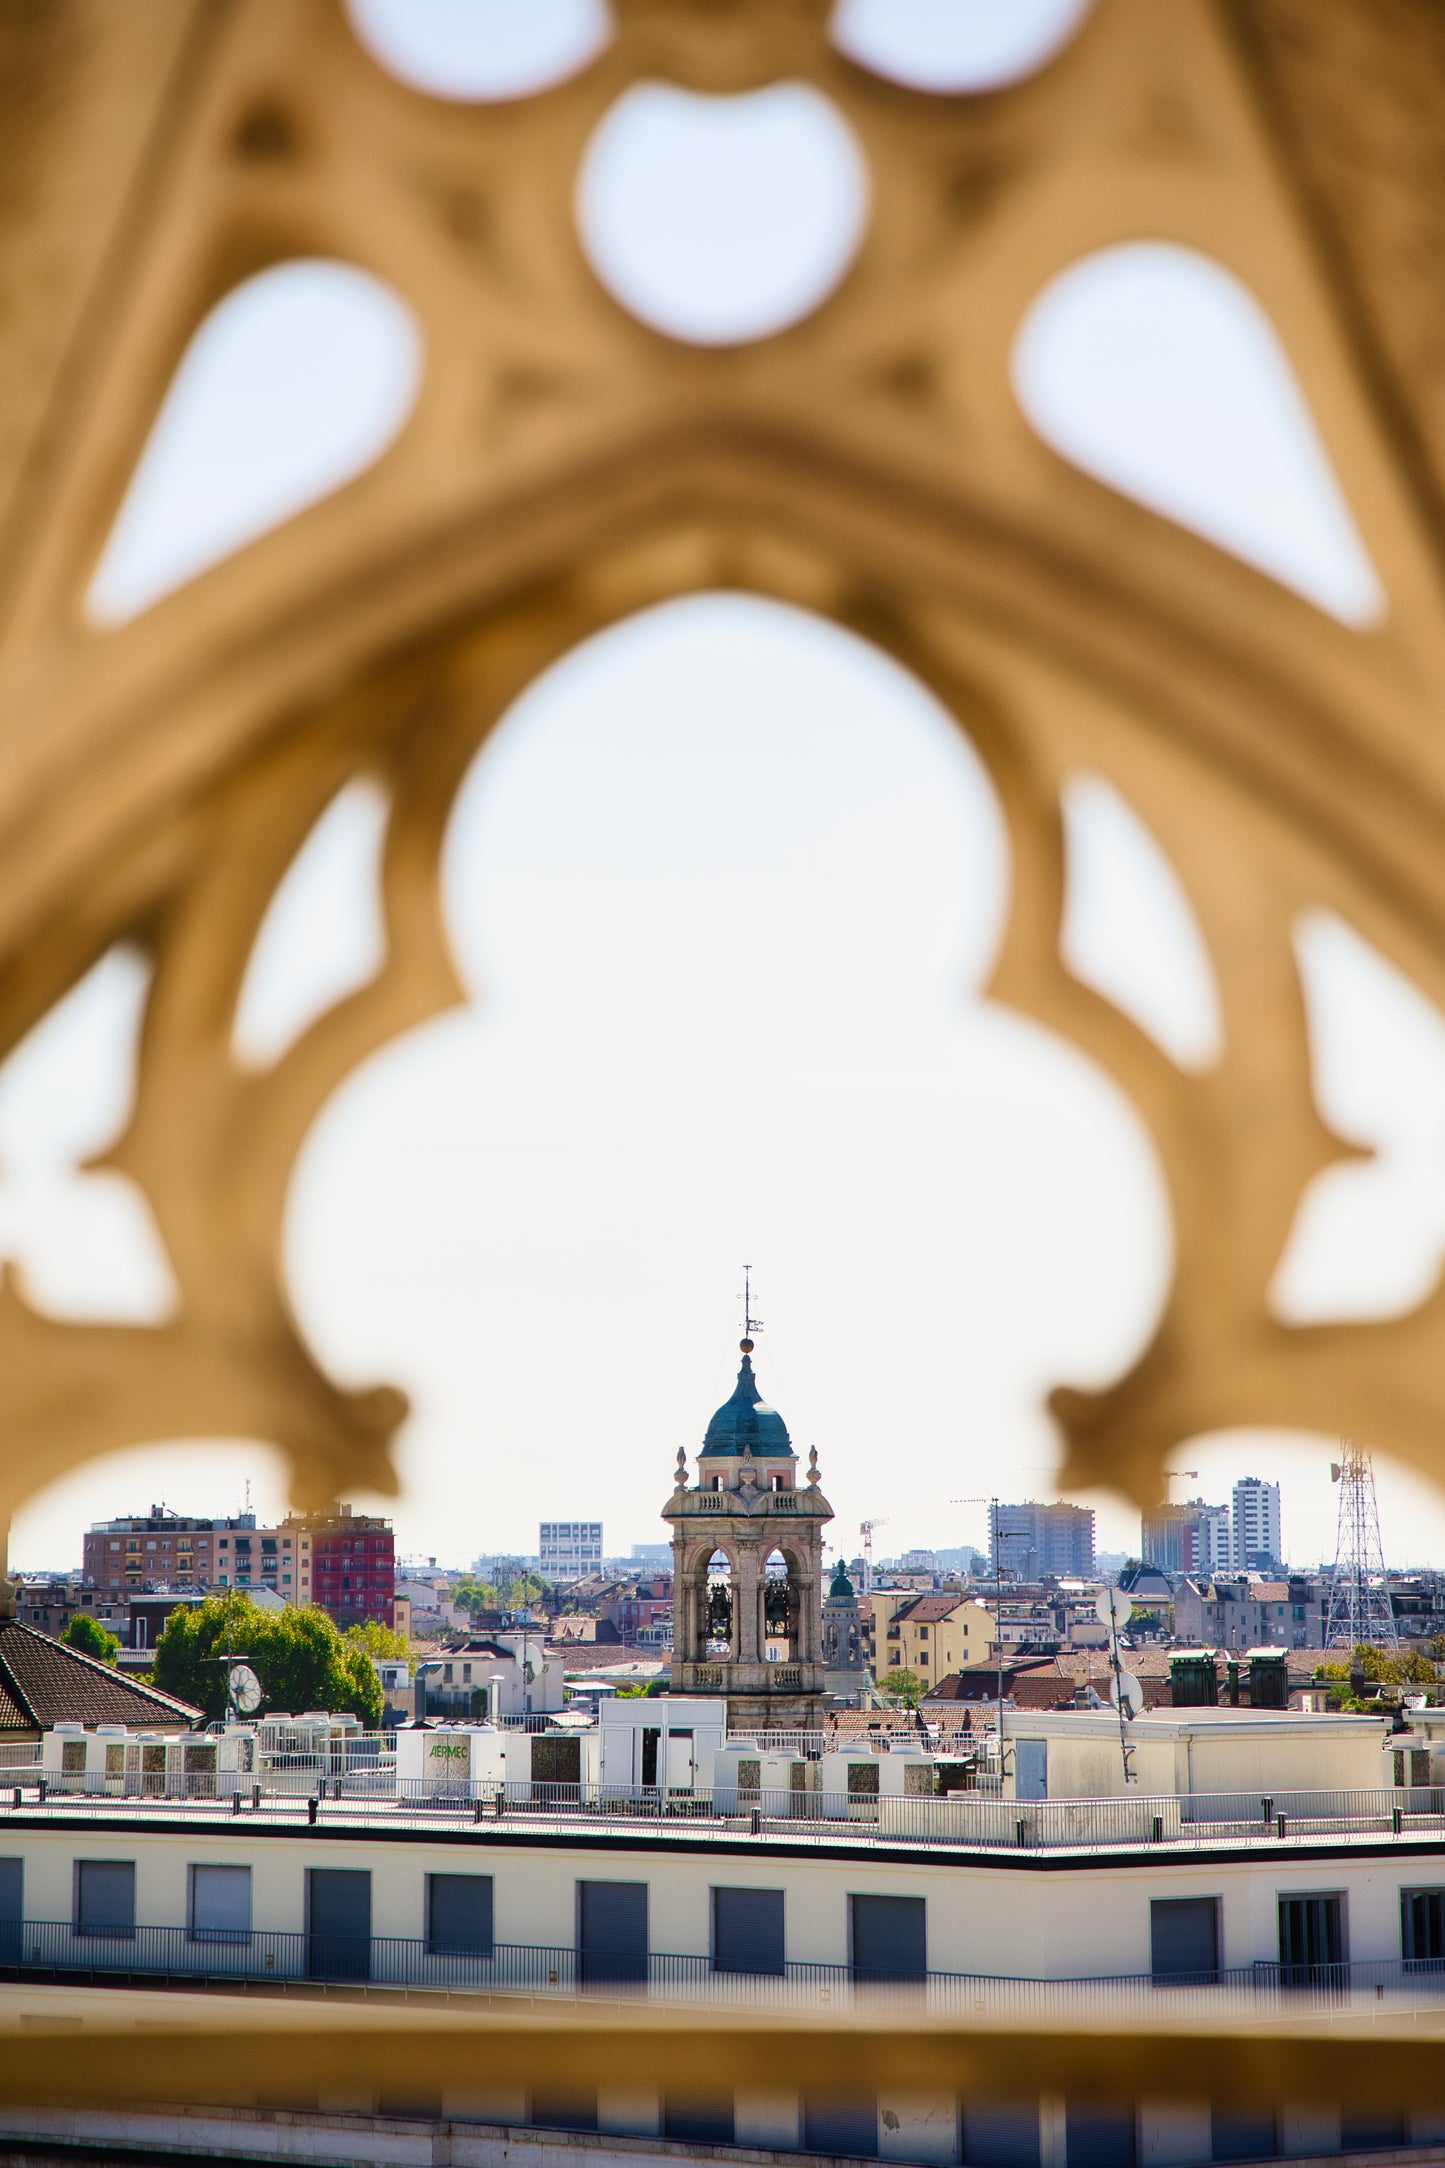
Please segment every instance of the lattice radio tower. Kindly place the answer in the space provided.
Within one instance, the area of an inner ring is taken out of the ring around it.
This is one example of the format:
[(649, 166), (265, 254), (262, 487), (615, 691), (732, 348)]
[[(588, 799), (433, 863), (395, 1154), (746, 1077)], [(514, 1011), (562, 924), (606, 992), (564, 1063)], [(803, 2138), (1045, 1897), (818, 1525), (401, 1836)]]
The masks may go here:
[(1368, 1452), (1346, 1444), (1341, 1462), (1331, 1464), (1331, 1478), (1340, 1484), (1337, 1545), (1324, 1638), (1326, 1648), (1368, 1645), (1396, 1651), (1398, 1635), (1383, 1557), (1372, 1458)]

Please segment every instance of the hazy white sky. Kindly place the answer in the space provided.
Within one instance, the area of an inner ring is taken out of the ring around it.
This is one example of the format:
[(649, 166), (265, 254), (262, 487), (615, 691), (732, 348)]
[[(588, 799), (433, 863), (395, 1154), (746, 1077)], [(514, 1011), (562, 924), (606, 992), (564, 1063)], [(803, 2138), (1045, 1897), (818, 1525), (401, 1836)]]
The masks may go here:
[[(493, 1548), (534, 1549), (539, 1518), (601, 1516), (610, 1549), (658, 1539), (677, 1445), (692, 1447), (734, 1378), (741, 1265), (750, 1259), (766, 1328), (757, 1367), (801, 1450), (816, 1442), (841, 1549), (855, 1551), (860, 1517), (886, 1518), (880, 1548), (984, 1540), (979, 1492), (1049, 1495), (1056, 1447), (1041, 1405), (1054, 1381), (1105, 1382), (1145, 1345), (1168, 1279), (1168, 1215), (1147, 1136), (1111, 1081), (1052, 1035), (978, 995), (1008, 902), (1007, 843), (983, 770), (947, 716), (891, 662), (816, 619), (737, 596), (681, 602), (611, 630), (557, 666), (516, 705), (462, 791), (445, 854), (447, 912), (472, 1003), (379, 1053), (337, 1094), (306, 1144), (290, 1201), (286, 1265), (300, 1318), (322, 1362), (347, 1381), (397, 1380), (413, 1395), (396, 1516), (402, 1547), (460, 1562)], [(1019, 394), (1037, 427), (1083, 464), (1246, 555), (1348, 619), (1379, 611), (1373, 572), (1268, 324), (1215, 267), (1159, 247), (1117, 250), (1032, 313), (1016, 361)], [(95, 614), (120, 618), (384, 447), (426, 370), (408, 312), (379, 295), (371, 363), (358, 362), (373, 281), (292, 265), (232, 297), (230, 323), (161, 425), (98, 582)], [(1319, 1184), (1280, 1274), (1279, 1295), (1301, 1317), (1391, 1310), (1432, 1284), (1445, 1242), (1445, 1023), (1346, 929), (1322, 916), (1301, 930), (1301, 952), (1333, 1118), (1383, 1155)], [(35, 1299), (58, 1314), (144, 1317), (171, 1299), (170, 1269), (126, 1184), (73, 1170), (118, 1127), (145, 972), (113, 957), (0, 1073), (0, 1248), (20, 1259)], [(1102, 777), (1079, 776), (1069, 792), (1069, 963), (1140, 1016), (1181, 1061), (1208, 1060), (1219, 1026), (1208, 962), (1170, 869)], [(379, 947), (373, 872), (386, 806), (361, 785), (324, 822), (259, 945), (236, 1034), (239, 1058), (265, 1062), (318, 1005), (374, 968)], [(285, 1502), (277, 1461), (255, 1444), (214, 1444), (120, 1455), (54, 1487), (16, 1525), (11, 1558), (22, 1566), (75, 1562), (85, 1522), (165, 1498), (180, 1510), (235, 1510), (248, 1477), (262, 1513)], [(1239, 1472), (1282, 1477), (1287, 1548), (1300, 1561), (1333, 1552), (1332, 1442), (1253, 1435), (1181, 1444), (1174, 1458), (1217, 1500)], [(1445, 1515), (1433, 1492), (1382, 1468), (1386, 1551), (1445, 1560)], [(243, 404), (276, 479), (273, 513), (235, 466), (236, 416)], [(338, 386), (333, 472), (316, 459), (317, 386)], [(1100, 1543), (1132, 1548), (1138, 1517), (1100, 1495)], [(1057, 38), (1080, 11), (1070, 0), (1030, 0), (1039, 37)], [(558, 7), (559, 37), (597, 36), (596, 7)], [(455, 0), (430, 0), (417, 14), (443, 42)], [(933, 0), (909, 0), (910, 35), (944, 17)], [(716, 114), (702, 165), (727, 181)], [(379, 39), (387, 0), (353, 0)]]

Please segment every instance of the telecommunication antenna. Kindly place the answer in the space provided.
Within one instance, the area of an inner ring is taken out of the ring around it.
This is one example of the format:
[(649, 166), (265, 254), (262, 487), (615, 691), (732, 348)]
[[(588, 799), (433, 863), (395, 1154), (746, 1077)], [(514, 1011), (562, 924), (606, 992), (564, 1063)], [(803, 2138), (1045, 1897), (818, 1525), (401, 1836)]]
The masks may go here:
[(1366, 1450), (1342, 1442), (1342, 1460), (1331, 1464), (1331, 1480), (1340, 1484), (1336, 1558), (1331, 1583), (1324, 1639), (1325, 1648), (1345, 1647), (1351, 1650), (1361, 1644), (1397, 1651), (1398, 1633), (1383, 1556), (1372, 1457)]

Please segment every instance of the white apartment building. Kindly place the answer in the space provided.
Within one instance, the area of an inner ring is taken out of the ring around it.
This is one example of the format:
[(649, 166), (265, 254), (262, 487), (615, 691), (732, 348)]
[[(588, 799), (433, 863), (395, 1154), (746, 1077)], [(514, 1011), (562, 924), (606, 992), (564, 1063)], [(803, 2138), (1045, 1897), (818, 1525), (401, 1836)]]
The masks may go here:
[(1235, 1570), (1259, 1569), (1268, 1571), (1278, 1568), (1283, 1562), (1281, 1529), (1280, 1486), (1255, 1477), (1244, 1477), (1234, 1484), (1232, 1493), (1231, 1564)]
[(1195, 1545), (1198, 1570), (1213, 1574), (1228, 1571), (1233, 1563), (1232, 1515), (1229, 1506), (1200, 1506), (1197, 1514)]
[[(1400, 1747), (1381, 1718), (1161, 1711), (1130, 1726), (1137, 1767), (1125, 1784), (1114, 1715), (1017, 1713), (1003, 1793), (933, 1791), (937, 1759), (907, 1741), (876, 1755), (864, 1741), (811, 1765), (829, 1793), (796, 1783), (791, 1756), (742, 1738), (723, 1748), (712, 1704), (674, 1697), (615, 1713), (635, 1752), (614, 1779), (577, 1733), (436, 1726), (413, 1735), (433, 1774), (409, 1793), (384, 1786), (376, 1749), (322, 1722), (316, 1776), (246, 1760), (211, 1736), (162, 1747), (108, 1733), (55, 1739), (45, 1761), (52, 1789), (0, 1793), (0, 1923), (16, 1980), (154, 1976), (172, 1991), (247, 1982), (259, 1994), (296, 1981), (484, 1992), (537, 2007), (593, 1990), (698, 2010), (860, 2007), (878, 2022), (1098, 2023), (1162, 2012), (1200, 2023), (1379, 2013), (1383, 1994), (1429, 2006), (1445, 1959), (1445, 1883), (1430, 1779), (1445, 1776), (1445, 1743), (1429, 1725)], [(1390, 2160), (1439, 2160), (1445, 2114), (1406, 2103), (1362, 2129), (1332, 2100), (1292, 2096), (1244, 2115), (1209, 2082), (1208, 2059), (1182, 2064), (1177, 2098), (1095, 2104), (1040, 2097), (916, 2096), (904, 2080), (869, 2072), (847, 2098), (810, 2089), (806, 2055), (789, 2086), (721, 2053), (705, 2111), (666, 2090), (529, 2092), (524, 2081), (492, 2077), (430, 2112), (503, 2127), (511, 2153), (478, 2139), (452, 2158), (481, 2165), (518, 2157), (525, 2131), (700, 2140), (723, 2162), (729, 2146), (904, 2164), (1180, 2168), (1221, 2160), (1347, 2157), (1388, 2145)], [(185, 2157), (185, 2124), (127, 2122), (128, 2141)], [(44, 2111), (0, 2109), (0, 2131), (75, 2137)], [(431, 2157), (382, 2133), (347, 2157), (381, 2164)], [(685, 1842), (657, 1821), (658, 1792), (689, 1800)], [(505, 1783), (472, 1780), (481, 1754), (506, 1757)], [(188, 1775), (189, 1803), (163, 1797), (173, 1766)], [(82, 1763), (94, 1771), (82, 1800), (64, 1789)], [(286, 2110), (294, 2159), (299, 2110)]]
[(603, 1524), (599, 1521), (572, 1521), (541, 1522), (539, 1530), (539, 1559), (542, 1578), (549, 1583), (576, 1579), (603, 1570)]

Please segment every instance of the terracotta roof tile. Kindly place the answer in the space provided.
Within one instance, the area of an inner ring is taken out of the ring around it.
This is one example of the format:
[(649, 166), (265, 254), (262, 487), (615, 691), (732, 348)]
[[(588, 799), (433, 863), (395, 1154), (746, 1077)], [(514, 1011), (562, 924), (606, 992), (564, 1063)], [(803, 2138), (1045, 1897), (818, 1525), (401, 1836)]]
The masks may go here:
[(139, 1682), (15, 1620), (0, 1620), (0, 1732), (48, 1730), (61, 1721), (78, 1721), (91, 1728), (99, 1724), (120, 1724), (135, 1728), (174, 1728), (201, 1720), (200, 1710)]

